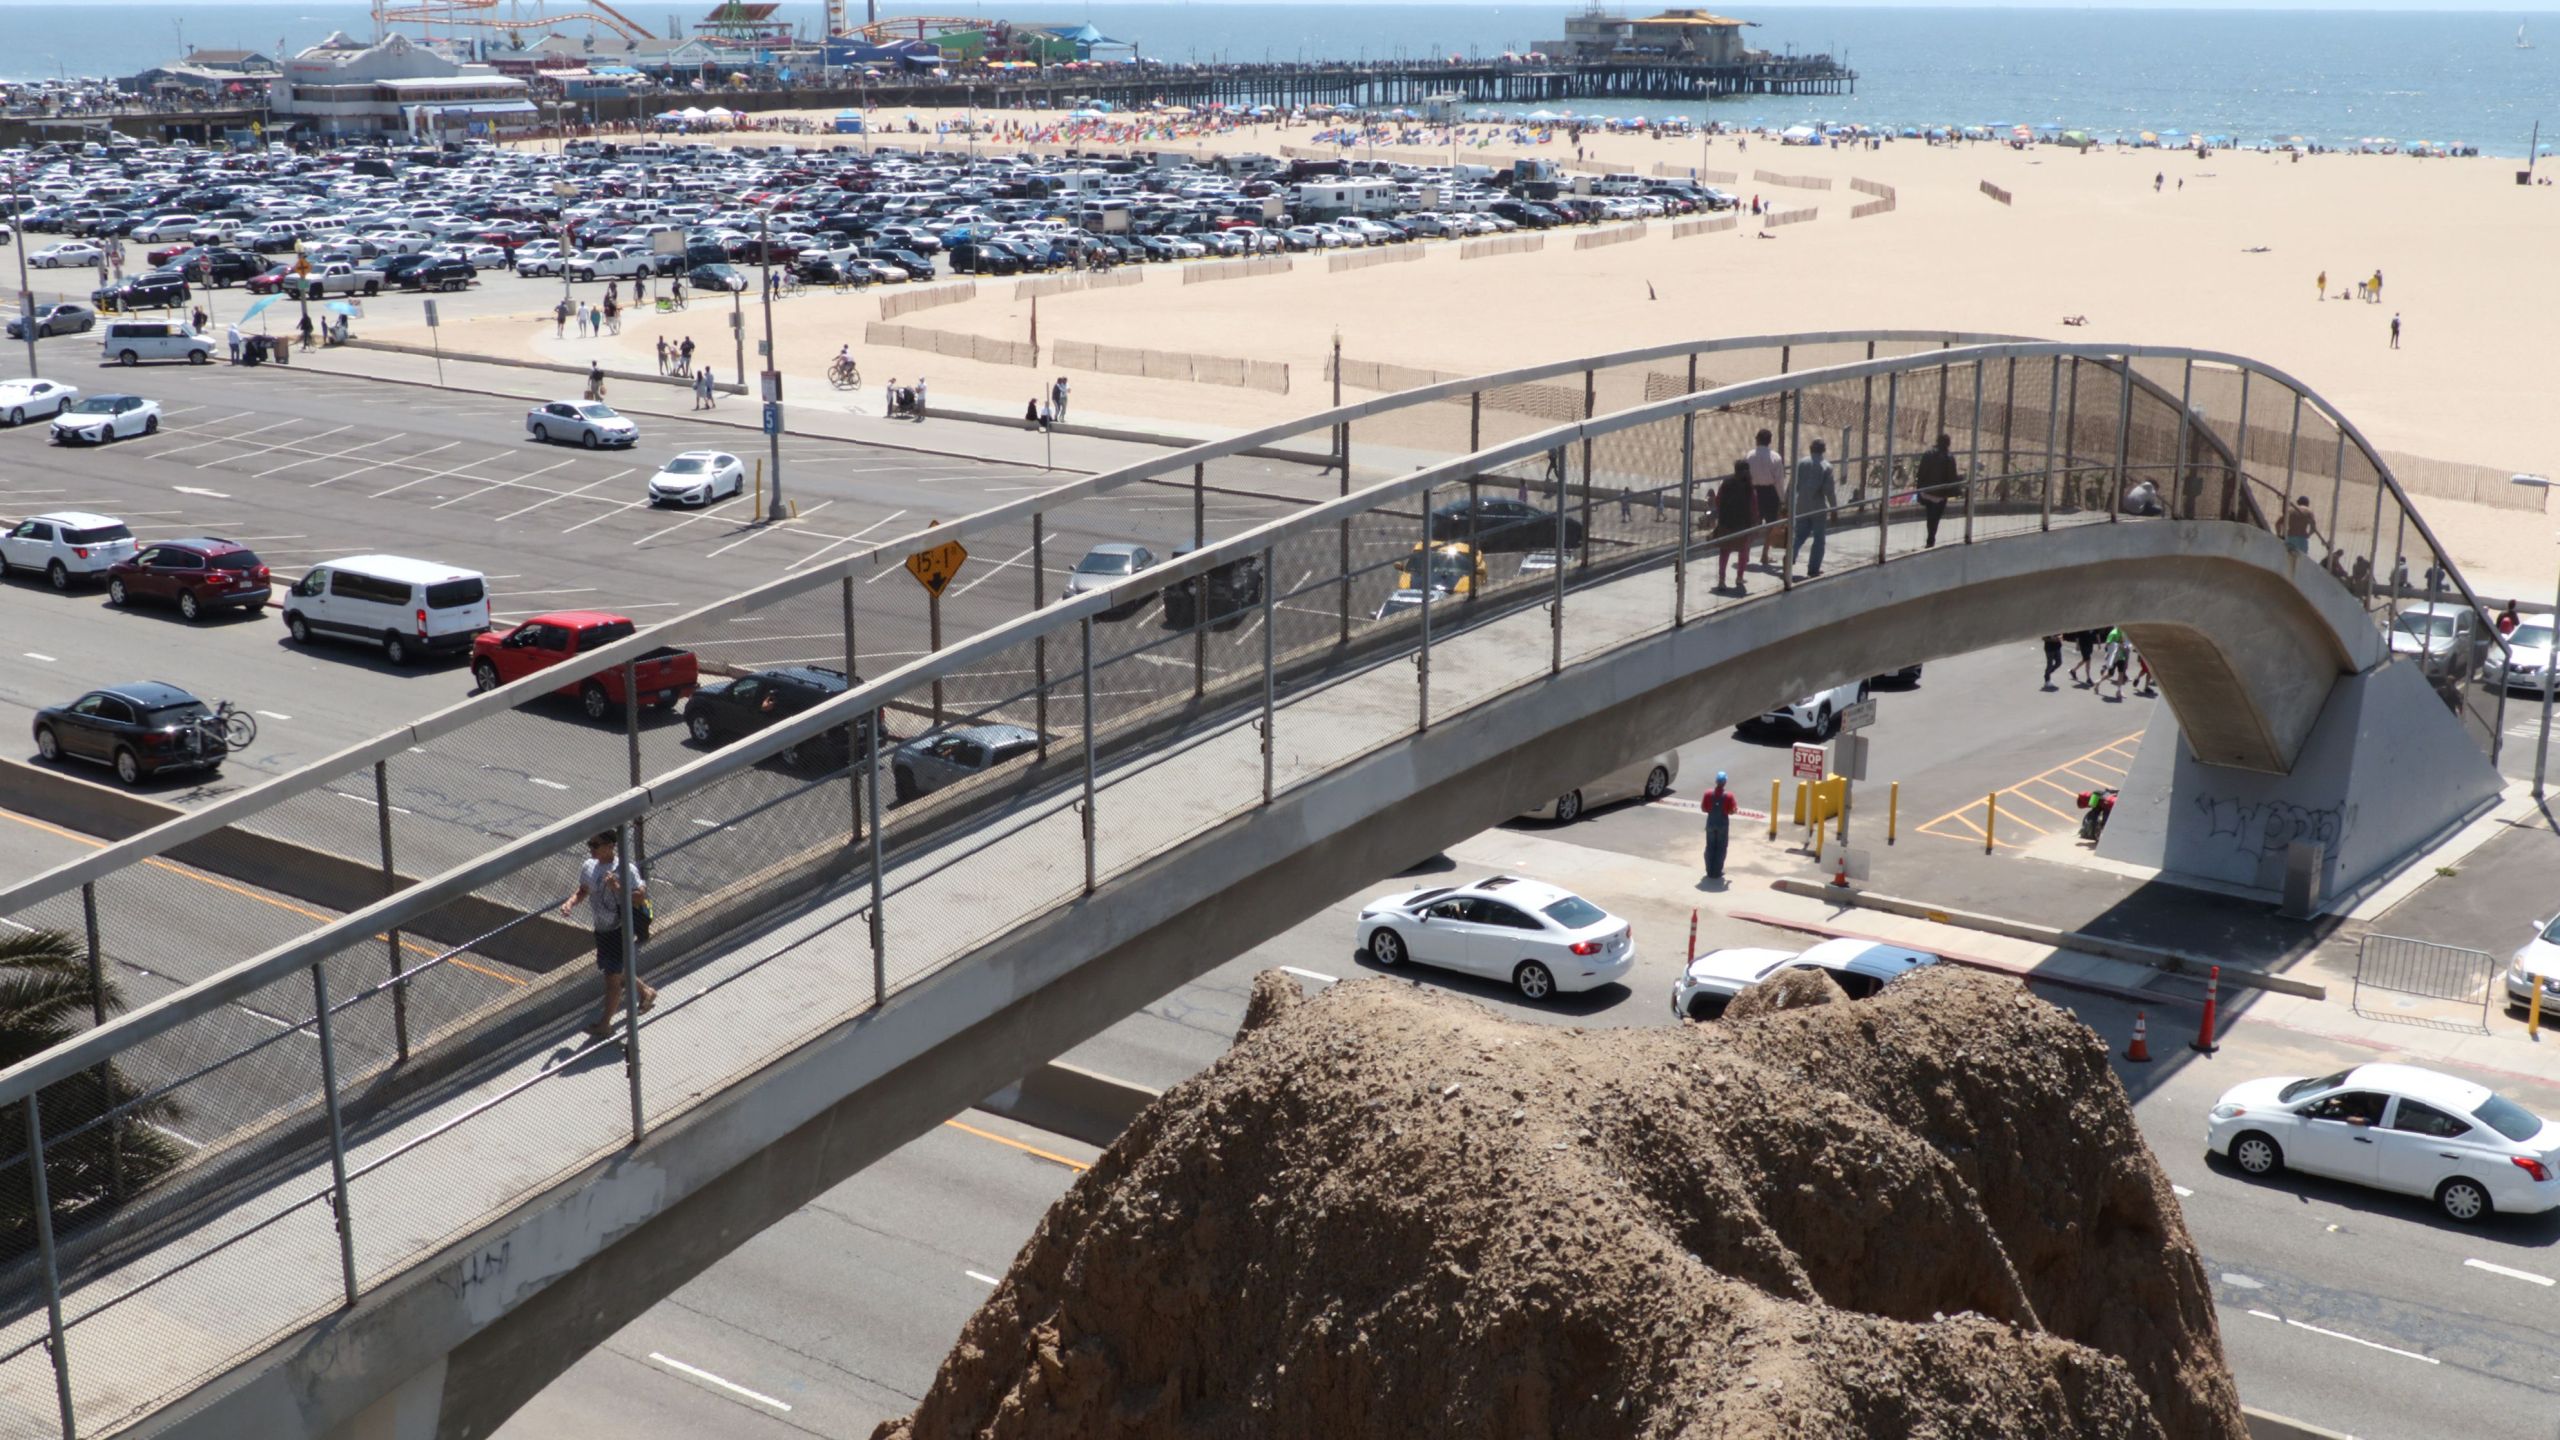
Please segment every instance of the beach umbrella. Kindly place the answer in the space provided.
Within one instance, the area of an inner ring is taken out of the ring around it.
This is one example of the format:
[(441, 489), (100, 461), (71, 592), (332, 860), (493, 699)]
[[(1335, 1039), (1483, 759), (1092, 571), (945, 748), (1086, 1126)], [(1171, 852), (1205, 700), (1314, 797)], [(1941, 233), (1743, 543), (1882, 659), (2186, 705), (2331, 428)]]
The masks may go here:
[(325, 308), (328, 312), (349, 317), (353, 317), (359, 314), (357, 308), (349, 302), (342, 300), (328, 302)]
[(2140, 133), (2140, 140), (2146, 144), (2156, 144), (2159, 136), (2153, 131), (2145, 130)]
[(277, 297), (272, 294), (258, 300), (241, 313), (239, 320), (244, 322), (254, 318), (274, 304)]

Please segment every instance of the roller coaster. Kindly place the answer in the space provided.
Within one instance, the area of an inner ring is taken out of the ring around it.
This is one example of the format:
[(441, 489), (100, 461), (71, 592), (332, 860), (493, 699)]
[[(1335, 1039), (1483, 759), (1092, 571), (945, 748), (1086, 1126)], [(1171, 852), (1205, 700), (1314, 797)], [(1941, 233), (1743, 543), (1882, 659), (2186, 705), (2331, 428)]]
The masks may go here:
[[(440, 24), (456, 30), (479, 29), (514, 35), (586, 20), (602, 26), (631, 41), (655, 38), (649, 29), (600, 0), (584, 0), (589, 8), (572, 12), (543, 14), (524, 19), (519, 0), (411, 0), (407, 3), (388, 3), (378, 0), (373, 10), (377, 33), (394, 24), (415, 25), (428, 32)], [(503, 8), (508, 12), (504, 17), (494, 13)]]

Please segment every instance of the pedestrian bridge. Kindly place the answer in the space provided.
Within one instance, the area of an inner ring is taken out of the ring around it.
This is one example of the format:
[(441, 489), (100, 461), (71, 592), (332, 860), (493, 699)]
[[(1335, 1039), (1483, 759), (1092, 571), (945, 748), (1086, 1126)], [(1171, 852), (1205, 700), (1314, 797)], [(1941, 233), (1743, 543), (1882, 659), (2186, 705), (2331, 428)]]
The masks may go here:
[[(580, 728), (519, 682), (245, 802), (0, 893), (0, 917), (87, 934), (97, 958), (184, 844), (199, 858), (379, 826), (389, 892), (0, 1074), (0, 1098), (19, 1110), (0, 1334), (0, 1435), (477, 1436), (638, 1311), (809, 1197), (1142, 1005), (1358, 887), (1600, 772), (1835, 682), (2062, 629), (2121, 623), (2145, 649), (2187, 742), (2171, 785), (2364, 814), (2354, 840), (2379, 864), (2486, 798), (2497, 722), (2474, 693), (2393, 659), (2387, 635), (2412, 593), (2376, 578), (2423, 567), (2440, 598), (2476, 604), (2369, 444), (2304, 385), (2227, 354), (1906, 334), (1758, 339), (1633, 352), (1385, 396), (1106, 476), (844, 559), (599, 652), (615, 664), (665, 642), (705, 649), (748, 629), (839, 664), (911, 591), (866, 582), (956, 534), (991, 561), (1025, 533), (1032, 562), (983, 572), (1027, 589), (1020, 616), (922, 656), (755, 738), (647, 773), (642, 733)], [(648, 968), (663, 997), (635, 1034), (593, 1045), (577, 1034), (595, 982), (569, 964), (464, 1008), (466, 980), (533, 946), (586, 834), (619, 826), (647, 858), (658, 915)], [(383, 768), (540, 743), (609, 747), (634, 778), (412, 884), (393, 870), (394, 833), (425, 846), (430, 821), (388, 802)], [(1825, 574), (1714, 590), (1707, 487), (1767, 427), (1791, 456), (1821, 436), (1842, 464)], [(1104, 592), (1051, 604), (1041, 554), (1067, 506), (1131, 500), (1189, 508), (1199, 549)], [(1002, 723), (1038, 737), (1032, 754), (898, 804), (893, 759), (863, 730), (851, 757), (811, 758), (811, 745), (866, 714), (915, 745)], [(1458, 590), (1391, 599), (1435, 510), (1498, 499), (1533, 510)], [(1908, 483), (1914, 457), (1945, 432), (1964, 471), (1932, 547)], [(2298, 493), (2324, 517), (2310, 552), (2288, 550), (2268, 523)], [(1274, 518), (1208, 535), (1210, 494), (1259, 497)], [(379, 808), (292, 804), (370, 783)], [(2202, 844), (2170, 818), (2155, 827), (2166, 861)], [(2121, 498), (2147, 480), (2164, 514), (2126, 515)]]

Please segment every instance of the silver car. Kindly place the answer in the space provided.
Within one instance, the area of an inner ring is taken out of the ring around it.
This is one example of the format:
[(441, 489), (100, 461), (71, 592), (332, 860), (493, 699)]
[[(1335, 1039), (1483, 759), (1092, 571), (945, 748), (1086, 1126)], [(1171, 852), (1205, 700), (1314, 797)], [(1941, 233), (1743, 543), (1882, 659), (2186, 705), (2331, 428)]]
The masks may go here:
[(637, 424), (598, 401), (548, 402), (530, 411), (526, 419), (528, 432), (535, 440), (547, 443), (576, 442), (591, 450), (600, 447), (631, 447), (638, 439)]
[(1040, 736), (1028, 728), (1007, 724), (992, 724), (936, 732), (899, 745), (892, 758), (894, 797), (899, 804), (958, 783), (1039, 750)]
[(1642, 796), (1648, 802), (1666, 797), (1680, 769), (1677, 752), (1663, 752), (1612, 772), (1523, 812), (1522, 818), (1570, 823), (1581, 817), (1589, 807)]
[[(1077, 565), (1062, 588), (1061, 599), (1070, 599), (1089, 592), (1108, 590), (1137, 573), (1153, 566), (1157, 559), (1147, 546), (1125, 542), (1111, 542), (1094, 546)], [(1142, 596), (1120, 607), (1103, 612), (1107, 616), (1124, 615), (1143, 605), (1147, 597)]]

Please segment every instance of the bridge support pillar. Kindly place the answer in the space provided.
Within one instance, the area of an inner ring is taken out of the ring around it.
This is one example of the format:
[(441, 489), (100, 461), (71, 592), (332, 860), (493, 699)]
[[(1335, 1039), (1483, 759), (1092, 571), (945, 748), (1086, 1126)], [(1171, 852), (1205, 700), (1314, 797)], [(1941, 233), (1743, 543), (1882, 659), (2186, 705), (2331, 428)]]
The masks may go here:
[(2504, 782), (2477, 743), (2412, 663), (2402, 662), (2337, 680), (2287, 775), (2210, 764), (2197, 760), (2175, 715), (2165, 704), (2156, 709), (2097, 851), (2104, 857), (2160, 870), (2169, 879), (2198, 878), (2275, 896), (2282, 888), (2288, 846), (2297, 841), (2322, 845), (2320, 901), (2333, 907), (2419, 861), (2440, 839), (2482, 813), (2500, 794)]
[(438, 1357), (428, 1368), (413, 1376), (327, 1434), (322, 1440), (436, 1440), (448, 1365), (445, 1357)]

